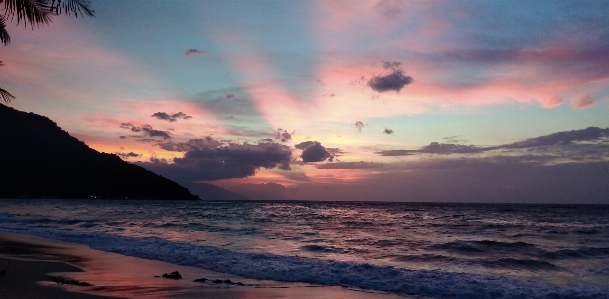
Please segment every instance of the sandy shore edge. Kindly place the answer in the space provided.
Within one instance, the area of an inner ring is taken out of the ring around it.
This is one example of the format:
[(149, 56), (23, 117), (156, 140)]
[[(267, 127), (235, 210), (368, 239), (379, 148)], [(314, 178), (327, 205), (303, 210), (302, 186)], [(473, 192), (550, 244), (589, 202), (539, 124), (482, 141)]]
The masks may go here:
[[(417, 298), (417, 297), (356, 291), (337, 286), (322, 286), (303, 283), (290, 283), (249, 279), (233, 275), (196, 268), (149, 260), (94, 250), (85, 245), (28, 235), (0, 231), (0, 271), (6, 271), (5, 275), (0, 277), (0, 299), (61, 298), (89, 299), (126, 298), (215, 298), (224, 299), (247, 298), (287, 298), (380, 299)], [(92, 286), (61, 285), (51, 281), (49, 275), (65, 277), (92, 284)], [(197, 278), (229, 280), (243, 285), (220, 283), (222, 284), (193, 282)], [(175, 280), (154, 277), (171, 271), (179, 271), (185, 279)]]

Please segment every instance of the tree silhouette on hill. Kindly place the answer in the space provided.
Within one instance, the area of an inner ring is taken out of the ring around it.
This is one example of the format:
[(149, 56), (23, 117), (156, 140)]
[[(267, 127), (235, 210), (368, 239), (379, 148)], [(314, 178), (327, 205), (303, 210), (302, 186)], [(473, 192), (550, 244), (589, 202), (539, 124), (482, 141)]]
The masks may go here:
[[(10, 42), (10, 36), (6, 28), (6, 21), (16, 19), (17, 24), (24, 23), (26, 28), (28, 24), (33, 28), (42, 25), (50, 24), (52, 16), (57, 15), (64, 14), (69, 16), (73, 14), (76, 17), (85, 15), (94, 17), (94, 11), (90, 9), (88, 0), (0, 0), (0, 6), (3, 6), (4, 13), (0, 15), (0, 42), (7, 46)], [(0, 87), (0, 98), (8, 103), (16, 98), (11, 93)], [(0, 61), (0, 67), (4, 64)]]

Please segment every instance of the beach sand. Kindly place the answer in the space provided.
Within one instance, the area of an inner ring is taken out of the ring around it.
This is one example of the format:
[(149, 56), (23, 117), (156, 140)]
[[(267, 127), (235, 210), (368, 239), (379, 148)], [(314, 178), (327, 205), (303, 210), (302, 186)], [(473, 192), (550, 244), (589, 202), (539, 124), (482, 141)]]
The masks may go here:
[[(249, 279), (233, 275), (195, 268), (94, 250), (85, 245), (66, 242), (29, 235), (0, 232), (0, 271), (5, 270), (4, 276), (0, 276), (0, 299), (64, 298), (85, 299), (120, 298), (214, 298), (222, 299), (245, 298), (303, 298), (361, 299), (365, 298), (378, 299), (419, 298), (377, 293), (372, 293), (361, 290), (353, 290), (338, 286), (324, 286), (301, 283), (292, 283)], [(55, 283), (49, 275), (64, 277), (93, 285), (81, 286)], [(192, 282), (200, 278), (230, 280), (234, 283), (240, 282), (245, 285)], [(155, 277), (172, 271), (178, 271), (185, 278), (178, 280)]]

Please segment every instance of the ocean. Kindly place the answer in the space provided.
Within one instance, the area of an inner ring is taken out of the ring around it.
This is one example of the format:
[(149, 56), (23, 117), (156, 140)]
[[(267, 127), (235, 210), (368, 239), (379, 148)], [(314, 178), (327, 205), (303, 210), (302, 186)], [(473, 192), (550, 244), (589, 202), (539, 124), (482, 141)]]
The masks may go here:
[(86, 244), (95, 249), (240, 275), (251, 278), (345, 286), (351, 288), (435, 298), (609, 298), (609, 205), (551, 205), (350, 202), (269, 202), (249, 201), (231, 202), (181, 201), (53, 200), (17, 200), (1, 199), (0, 204), (0, 230), (35, 235)]

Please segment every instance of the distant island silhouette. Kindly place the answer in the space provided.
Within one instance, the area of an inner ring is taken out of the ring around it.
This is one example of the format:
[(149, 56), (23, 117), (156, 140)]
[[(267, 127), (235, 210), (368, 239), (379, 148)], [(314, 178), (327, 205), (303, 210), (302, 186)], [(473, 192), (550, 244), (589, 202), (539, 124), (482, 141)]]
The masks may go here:
[[(70, 135), (49, 118), (32, 113), (23, 112), (0, 104), (0, 198), (52, 198), (83, 199), (96, 198), (119, 199), (156, 199), (189, 200), (199, 199), (199, 195), (194, 195), (187, 189), (172, 181), (136, 165), (124, 161), (115, 154), (101, 153), (89, 147), (81, 141)], [(210, 184), (197, 184), (202, 199), (226, 200), (235, 199), (244, 199), (244, 197)]]

